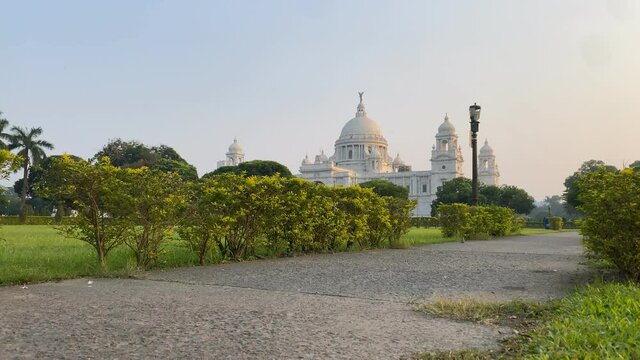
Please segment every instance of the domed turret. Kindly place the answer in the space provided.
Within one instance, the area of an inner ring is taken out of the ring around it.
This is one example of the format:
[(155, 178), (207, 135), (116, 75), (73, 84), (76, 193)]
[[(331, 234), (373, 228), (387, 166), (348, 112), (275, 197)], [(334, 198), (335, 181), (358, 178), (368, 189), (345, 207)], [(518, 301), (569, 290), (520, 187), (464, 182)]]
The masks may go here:
[(234, 138), (233, 143), (228, 147), (228, 151), (226, 154), (226, 159), (223, 161), (219, 161), (217, 165), (218, 167), (225, 166), (236, 166), (243, 162), (244, 162), (244, 158), (245, 154), (241, 146), (236, 138)]
[(236, 138), (234, 138), (233, 143), (229, 146), (228, 151), (231, 154), (243, 154), (243, 150)]
[(493, 155), (493, 150), (491, 146), (489, 145), (487, 140), (485, 138), (485, 140), (484, 144), (480, 150), (480, 155)]
[(328, 162), (329, 160), (329, 159), (325, 154), (323, 150), (322, 150), (320, 154), (315, 156), (315, 162), (316, 164)]
[(302, 162), (302, 165), (308, 165), (312, 164), (311, 160), (309, 159), (308, 155), (305, 155), (305, 157)]
[(370, 154), (369, 153), (369, 158), (375, 159), (379, 159), (383, 157), (382, 156), (376, 147), (373, 147)]
[(393, 165), (397, 167), (398, 166), (405, 165), (403, 160), (401, 158), (399, 154), (399, 152), (396, 157), (393, 161)]
[(479, 181), (487, 185), (499, 185), (500, 181), (500, 175), (493, 150), (489, 144), (487, 140), (485, 140), (484, 145), (480, 150), (478, 155), (479, 165)]
[(452, 135), (456, 133), (455, 127), (453, 125), (449, 120), (448, 115), (445, 115), (444, 122), (439, 126), (438, 131), (438, 135)]

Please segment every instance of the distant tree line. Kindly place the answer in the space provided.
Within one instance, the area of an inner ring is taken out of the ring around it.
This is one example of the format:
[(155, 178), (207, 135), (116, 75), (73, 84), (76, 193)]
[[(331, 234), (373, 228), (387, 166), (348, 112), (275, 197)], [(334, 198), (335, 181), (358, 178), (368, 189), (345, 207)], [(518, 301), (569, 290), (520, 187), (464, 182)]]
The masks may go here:
[[(531, 210), (535, 208), (534, 202), (534, 198), (523, 189), (510, 185), (496, 186), (480, 184), (478, 191), (480, 205), (500, 206), (512, 209), (518, 214), (528, 214)], [(472, 180), (464, 177), (458, 177), (445, 182), (436, 189), (436, 198), (432, 203), (431, 208), (432, 216), (437, 216), (438, 207), (442, 204), (452, 204), (456, 203), (471, 205)]]

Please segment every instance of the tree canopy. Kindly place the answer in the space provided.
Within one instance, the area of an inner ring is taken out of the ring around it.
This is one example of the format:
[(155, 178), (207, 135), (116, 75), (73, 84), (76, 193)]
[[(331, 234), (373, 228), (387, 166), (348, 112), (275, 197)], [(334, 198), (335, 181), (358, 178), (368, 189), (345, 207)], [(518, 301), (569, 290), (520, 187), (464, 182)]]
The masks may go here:
[(268, 160), (254, 160), (241, 163), (237, 166), (223, 166), (202, 176), (203, 180), (212, 176), (224, 174), (243, 174), (246, 176), (272, 176), (278, 174), (283, 177), (292, 177), (292, 174), (287, 167), (277, 162)]
[(373, 190), (373, 192), (380, 196), (386, 196), (393, 197), (401, 199), (408, 199), (408, 194), (409, 192), (407, 188), (391, 183), (390, 181), (377, 179), (379, 180), (373, 180), (359, 184), (360, 187), (365, 188), (369, 188)]
[(111, 164), (121, 168), (134, 168), (147, 167), (152, 170), (159, 170), (165, 172), (171, 172), (179, 174), (185, 180), (194, 181), (198, 179), (196, 168), (179, 155), (173, 148), (163, 145), (151, 147), (136, 141), (124, 141), (121, 139), (116, 139), (111, 141), (98, 152), (94, 155), (93, 160), (98, 160), (105, 156), (109, 157)]
[(579, 198), (580, 193), (579, 182), (578, 180), (589, 174), (593, 173), (602, 168), (606, 172), (613, 172), (617, 171), (616, 166), (606, 165), (602, 160), (590, 160), (584, 162), (577, 171), (565, 179), (564, 183), (565, 187), (565, 190), (562, 196), (565, 201), (568, 213), (576, 214), (576, 208), (582, 204)]
[[(534, 198), (524, 190), (515, 186), (508, 185), (498, 186), (480, 184), (478, 191), (479, 204), (484, 205), (492, 205), (508, 207), (520, 214), (528, 214), (534, 207)], [(437, 188), (436, 194), (436, 198), (432, 203), (432, 217), (437, 213), (437, 207), (441, 204), (446, 204), (459, 203), (471, 205), (472, 180), (464, 177), (458, 177), (445, 182)]]

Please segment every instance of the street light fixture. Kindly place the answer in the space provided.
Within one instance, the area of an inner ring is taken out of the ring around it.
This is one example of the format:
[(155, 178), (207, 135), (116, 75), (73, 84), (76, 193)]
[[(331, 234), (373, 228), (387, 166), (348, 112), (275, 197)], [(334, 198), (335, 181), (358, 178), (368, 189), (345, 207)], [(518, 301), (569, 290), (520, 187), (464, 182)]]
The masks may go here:
[(478, 173), (477, 140), (477, 133), (479, 130), (479, 122), (481, 106), (480, 106), (475, 103), (469, 107), (470, 118), (471, 132), (472, 158), (472, 191), (471, 202), (474, 206), (478, 205)]

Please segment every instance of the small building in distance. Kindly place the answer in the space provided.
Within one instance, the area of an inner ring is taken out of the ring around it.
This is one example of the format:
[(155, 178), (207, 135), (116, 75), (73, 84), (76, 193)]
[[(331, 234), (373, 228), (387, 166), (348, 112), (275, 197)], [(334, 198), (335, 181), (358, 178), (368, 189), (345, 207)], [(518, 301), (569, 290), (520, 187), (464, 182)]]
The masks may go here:
[(226, 156), (225, 160), (219, 161), (217, 163), (217, 168), (225, 166), (236, 166), (245, 161), (244, 158), (245, 155), (241, 146), (235, 137), (232, 144), (229, 147)]

